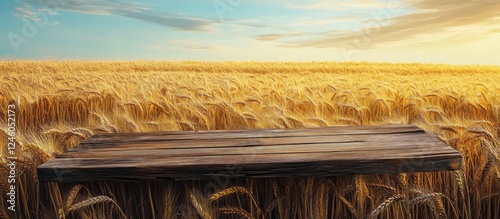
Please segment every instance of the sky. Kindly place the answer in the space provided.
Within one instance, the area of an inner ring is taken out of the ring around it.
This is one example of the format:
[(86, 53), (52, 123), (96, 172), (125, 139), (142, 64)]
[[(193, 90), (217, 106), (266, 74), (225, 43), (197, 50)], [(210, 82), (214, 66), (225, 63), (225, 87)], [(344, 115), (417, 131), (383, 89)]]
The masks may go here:
[(320, 0), (166, 0), (121, 1), (114, 0), (5, 0), (0, 2), (0, 60), (25, 59), (145, 60), (255, 61), (341, 61), (397, 62), (500, 65), (500, 1), (496, 0), (336, 0), (332, 1)]

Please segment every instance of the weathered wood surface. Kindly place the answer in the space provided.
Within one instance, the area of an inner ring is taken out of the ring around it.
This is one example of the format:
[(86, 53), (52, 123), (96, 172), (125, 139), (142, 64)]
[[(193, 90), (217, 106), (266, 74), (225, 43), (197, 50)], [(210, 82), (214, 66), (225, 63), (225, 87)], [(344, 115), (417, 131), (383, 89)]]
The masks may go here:
[(179, 180), (206, 179), (214, 177), (277, 177), (300, 176), (329, 176), (340, 175), (435, 171), (460, 169), (461, 155), (454, 149), (415, 126), (397, 126), (355, 126), (300, 129), (275, 129), (253, 130), (162, 132), (148, 133), (123, 133), (95, 135), (59, 156), (38, 167), (39, 181), (44, 182), (53, 181), (64, 182), (171, 179)]

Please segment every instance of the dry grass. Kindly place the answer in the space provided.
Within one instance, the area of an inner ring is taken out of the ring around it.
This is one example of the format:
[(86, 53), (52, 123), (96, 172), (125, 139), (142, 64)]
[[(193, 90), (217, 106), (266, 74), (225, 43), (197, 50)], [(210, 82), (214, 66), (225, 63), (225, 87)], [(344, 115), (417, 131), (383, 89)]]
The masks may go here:
[[(500, 67), (370, 63), (328, 63), (324, 62), (296, 63), (216, 62), (153, 62), (11, 61), (0, 63), (0, 145), (7, 145), (6, 107), (10, 100), (19, 103), (17, 118), (18, 170), (18, 203), (15, 215), (6, 209), (6, 201), (0, 202), (0, 218), (217, 218), (221, 217), (252, 218), (500, 218), (500, 98)], [(383, 124), (415, 124), (457, 149), (464, 157), (461, 171), (409, 174), (277, 179), (215, 179), (204, 182), (183, 183), (171, 181), (116, 183), (93, 182), (82, 185), (38, 183), (35, 167), (92, 135), (102, 133), (160, 131), (313, 127), (351, 125), (378, 125)], [(6, 148), (1, 147), (0, 196), (6, 198)], [(81, 193), (83, 187), (87, 192)]]

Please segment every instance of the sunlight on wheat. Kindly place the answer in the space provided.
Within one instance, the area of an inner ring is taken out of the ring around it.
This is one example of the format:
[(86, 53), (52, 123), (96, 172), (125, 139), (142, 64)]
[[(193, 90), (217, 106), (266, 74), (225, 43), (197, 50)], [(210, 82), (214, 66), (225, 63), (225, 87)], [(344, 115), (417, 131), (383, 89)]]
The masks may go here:
[[(150, 62), (22, 61), (2, 61), (0, 65), (0, 80), (3, 87), (0, 91), (0, 142), (4, 145), (8, 137), (5, 106), (11, 101), (18, 101), (17, 124), (18, 130), (16, 142), (20, 149), (18, 179), (23, 192), (20, 196), (17, 212), (25, 218), (52, 218), (74, 216), (85, 218), (175, 218), (180, 216), (209, 218), (231, 216), (246, 218), (382, 218), (386, 217), (397, 218), (419, 217), (424, 218), (500, 218), (500, 97), (500, 67), (371, 63), (338, 63), (316, 62), (303, 63), (215, 62)], [(143, 182), (134, 184), (92, 183), (81, 185), (38, 184), (35, 167), (95, 134), (127, 132), (284, 128), (381, 124), (415, 124), (460, 151), (464, 158), (461, 170), (453, 172), (419, 173), (395, 175), (351, 176), (326, 178), (296, 179), (243, 180), (231, 185), (218, 186), (206, 191), (195, 190), (195, 184), (184, 188), (175, 182)], [(7, 195), (7, 150), (2, 148), (0, 184), (2, 198)], [(1, 202), (0, 217), (9, 218), (10, 214)], [(113, 206), (117, 207), (115, 211), (103, 210)]]

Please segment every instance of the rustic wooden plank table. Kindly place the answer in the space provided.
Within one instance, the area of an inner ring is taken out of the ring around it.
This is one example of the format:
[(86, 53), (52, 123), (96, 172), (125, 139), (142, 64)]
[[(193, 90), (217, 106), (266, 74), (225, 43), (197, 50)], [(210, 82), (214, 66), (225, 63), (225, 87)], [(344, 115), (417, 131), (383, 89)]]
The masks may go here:
[(39, 181), (44, 182), (54, 181), (62, 182), (140, 180), (173, 179), (177, 180), (208, 179), (212, 177), (255, 177), (324, 176), (363, 174), (372, 174), (453, 170), (460, 168), (461, 156), (456, 150), (415, 126), (403, 125), (393, 126), (355, 126), (289, 129), (192, 131), (141, 133), (118, 133), (97, 135), (85, 140), (75, 147), (38, 167)]

